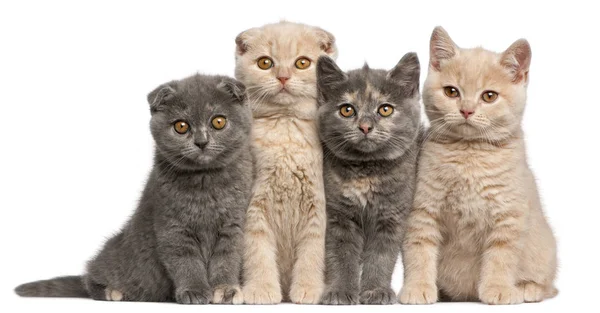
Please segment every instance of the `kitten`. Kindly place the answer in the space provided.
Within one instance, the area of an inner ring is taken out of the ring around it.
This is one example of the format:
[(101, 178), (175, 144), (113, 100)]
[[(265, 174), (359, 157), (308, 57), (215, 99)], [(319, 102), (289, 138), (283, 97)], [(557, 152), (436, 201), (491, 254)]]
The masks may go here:
[(249, 100), (253, 109), (254, 125), (252, 139), (252, 150), (256, 159), (257, 180), (248, 212), (245, 230), (244, 274), (244, 294), (246, 304), (268, 304), (279, 303), (284, 298), (295, 303), (318, 303), (323, 289), (324, 238), (326, 221), (322, 169), (322, 153), (316, 125), (316, 62), (320, 55), (335, 56), (337, 51), (331, 34), (319, 28), (290, 22), (282, 22), (250, 29), (239, 34), (236, 39), (236, 77), (247, 86)]
[(543, 213), (534, 177), (527, 163), (521, 123), (525, 106), (531, 50), (527, 41), (521, 38), (500, 54), (479, 48), (471, 49), (459, 49), (442, 27), (437, 27), (431, 36), (430, 67), (423, 94), (427, 114), (431, 122), (430, 134), (424, 144), (420, 158), (414, 207), (410, 214), (404, 248), (405, 283), (399, 295), (400, 302), (414, 304), (437, 302), (439, 290), (441, 299), (457, 301), (480, 301), (490, 304), (512, 304), (538, 301), (555, 296), (557, 292), (553, 285), (557, 266), (555, 239)]
[(90, 297), (97, 300), (130, 301), (175, 301), (184, 304), (223, 303), (242, 303), (243, 299), (239, 286), (241, 272), (243, 229), (244, 218), (251, 194), (253, 171), (248, 140), (251, 129), (251, 111), (244, 101), (244, 86), (229, 77), (195, 75), (180, 81), (174, 81), (160, 86), (148, 95), (152, 117), (150, 125), (156, 145), (154, 166), (137, 209), (120, 233), (107, 241), (98, 255), (89, 262), (85, 276), (63, 277), (21, 285), (15, 289), (18, 295), (30, 297)]
[(331, 58), (321, 57), (318, 63), (319, 115), (319, 128), (325, 156), (324, 163), (324, 173), (327, 204), (326, 266), (327, 287), (322, 302), (326, 304), (392, 304), (396, 302), (396, 294), (391, 288), (391, 278), (400, 250), (405, 219), (412, 204), (415, 183), (420, 125), (419, 80), (420, 68), (416, 53), (407, 53), (391, 71), (371, 69), (366, 65), (361, 69), (351, 71), (346, 74), (340, 70)]

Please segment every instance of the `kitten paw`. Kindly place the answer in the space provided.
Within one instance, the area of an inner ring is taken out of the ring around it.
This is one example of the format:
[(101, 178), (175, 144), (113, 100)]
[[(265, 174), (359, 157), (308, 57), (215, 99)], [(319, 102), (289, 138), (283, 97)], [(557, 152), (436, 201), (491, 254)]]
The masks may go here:
[(216, 287), (214, 292), (213, 297), (212, 303), (217, 304), (243, 304), (244, 300), (242, 292), (239, 287), (240, 286), (234, 285), (224, 285)]
[(249, 304), (276, 304), (282, 302), (282, 296), (280, 288), (270, 287), (264, 287), (244, 286), (242, 293), (244, 298), (244, 303)]
[(390, 288), (374, 288), (376, 289), (362, 291), (360, 294), (360, 304), (374, 304), (381, 305), (396, 304), (396, 295), (394, 291)]
[(106, 300), (109, 301), (121, 301), (123, 298), (123, 293), (117, 290), (114, 290), (106, 288), (105, 290)]
[(479, 297), (482, 302), (487, 304), (496, 305), (519, 304), (524, 302), (524, 294), (523, 290), (512, 286), (493, 285), (491, 286), (485, 286), (480, 288), (479, 293)]
[(209, 304), (212, 298), (212, 294), (207, 290), (182, 290), (176, 292), (176, 302), (182, 304)]
[(325, 293), (321, 299), (321, 303), (327, 305), (357, 305), (359, 302), (359, 297), (358, 293), (342, 292), (331, 291)]
[(292, 286), (290, 293), (290, 298), (291, 302), (298, 304), (318, 304), (320, 301), (322, 293), (322, 288), (316, 287), (300, 287)]
[(403, 286), (398, 296), (398, 301), (403, 304), (432, 304), (438, 301), (438, 291), (436, 285), (426, 284), (415, 284), (406, 286), (408, 285)]
[(526, 282), (519, 285), (519, 287), (523, 289), (524, 297), (524, 302), (539, 302), (545, 299), (546, 297), (546, 290), (543, 286), (533, 282)]

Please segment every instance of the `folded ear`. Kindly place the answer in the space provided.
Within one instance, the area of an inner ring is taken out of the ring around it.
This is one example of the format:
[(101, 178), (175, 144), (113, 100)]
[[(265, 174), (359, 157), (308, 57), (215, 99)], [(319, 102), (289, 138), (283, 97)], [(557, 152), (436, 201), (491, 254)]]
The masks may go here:
[(318, 27), (315, 27), (315, 32), (321, 48), (327, 55), (334, 59), (337, 58), (338, 53), (337, 48), (335, 44), (335, 39), (334, 35), (329, 32)]
[(230, 79), (225, 79), (217, 85), (217, 88), (229, 94), (232, 98), (236, 100), (242, 104), (244, 104), (246, 99), (245, 90), (245, 86), (240, 82), (236, 80)]
[(327, 101), (327, 95), (332, 92), (336, 90), (337, 87), (348, 79), (347, 75), (338, 67), (333, 59), (327, 56), (320, 56), (317, 62), (317, 86), (319, 98), (324, 101)]
[(529, 44), (527, 40), (523, 39), (519, 39), (510, 46), (507, 50), (502, 53), (501, 59), (501, 63), (509, 72), (515, 84), (523, 80), (527, 83), (529, 70), (531, 59), (531, 49)]
[(247, 52), (250, 47), (250, 43), (251, 39), (255, 37), (260, 31), (256, 28), (251, 28), (237, 35), (235, 39), (236, 47), (236, 54), (238, 55), (242, 55)]
[(412, 96), (419, 92), (420, 76), (420, 63), (417, 54), (413, 52), (406, 53), (394, 68), (388, 72), (387, 79), (399, 85), (403, 89), (405, 96)]
[(440, 63), (445, 60), (449, 59), (455, 56), (458, 52), (458, 47), (452, 40), (449, 35), (441, 26), (435, 27), (431, 36), (430, 43), (430, 67), (438, 71), (440, 70)]
[(163, 84), (159, 86), (147, 95), (147, 100), (150, 106), (151, 113), (153, 113), (160, 110), (160, 107), (167, 101), (173, 98), (175, 93), (175, 89), (171, 86), (174, 82)]

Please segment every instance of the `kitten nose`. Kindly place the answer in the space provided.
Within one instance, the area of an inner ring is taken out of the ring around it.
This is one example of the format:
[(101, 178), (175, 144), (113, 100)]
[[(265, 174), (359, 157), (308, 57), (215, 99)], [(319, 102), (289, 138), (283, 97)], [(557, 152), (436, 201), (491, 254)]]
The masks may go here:
[(476, 112), (473, 110), (465, 110), (461, 109), (460, 112), (464, 117), (466, 119), (467, 119)]
[(277, 78), (281, 83), (282, 85), (286, 85), (285, 84), (289, 79), (289, 77), (285, 77), (281, 76), (283, 77), (277, 77)]
[(208, 140), (206, 139), (200, 139), (202, 140), (195, 141), (195, 145), (201, 149), (203, 149), (207, 146), (208, 142)]
[(360, 123), (359, 128), (365, 135), (369, 133), (373, 128), (371, 125), (367, 124), (361, 124)]

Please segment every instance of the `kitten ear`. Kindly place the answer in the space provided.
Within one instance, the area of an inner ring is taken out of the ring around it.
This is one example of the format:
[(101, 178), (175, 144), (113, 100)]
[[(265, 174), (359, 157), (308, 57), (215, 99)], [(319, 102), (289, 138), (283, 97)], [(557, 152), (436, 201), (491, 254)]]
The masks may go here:
[(339, 85), (347, 80), (347, 75), (338, 67), (333, 59), (327, 56), (320, 56), (317, 62), (317, 86), (319, 98), (320, 100), (325, 101), (327, 100), (327, 94), (335, 90)]
[(225, 79), (217, 85), (217, 88), (227, 93), (235, 99), (242, 104), (244, 104), (246, 99), (245, 90), (245, 86), (240, 82), (236, 80), (230, 79)]
[(175, 93), (175, 89), (170, 86), (171, 83), (163, 84), (159, 86), (147, 95), (147, 100), (150, 105), (151, 114), (158, 111), (163, 104), (167, 101), (173, 98)]
[(315, 27), (315, 32), (321, 48), (327, 55), (334, 59), (337, 58), (337, 52), (338, 54), (337, 48), (335, 44), (335, 39), (334, 35), (329, 32), (318, 27)]
[(394, 68), (388, 72), (386, 78), (401, 86), (406, 96), (412, 96), (419, 93), (420, 75), (420, 63), (417, 54), (413, 52), (410, 52), (405, 54)]
[(450, 59), (456, 55), (458, 51), (458, 46), (453, 42), (448, 33), (440, 26), (435, 27), (431, 36), (430, 43), (430, 66), (434, 69), (438, 71), (440, 70), (440, 62), (444, 60)]
[(256, 28), (251, 28), (238, 34), (235, 39), (236, 47), (236, 54), (238, 55), (242, 55), (247, 52), (250, 47), (248, 42), (260, 31)]
[(519, 39), (510, 46), (507, 50), (502, 53), (501, 60), (501, 65), (505, 67), (509, 72), (515, 84), (523, 80), (527, 83), (528, 79), (529, 68), (531, 60), (531, 48), (527, 40), (523, 39)]

